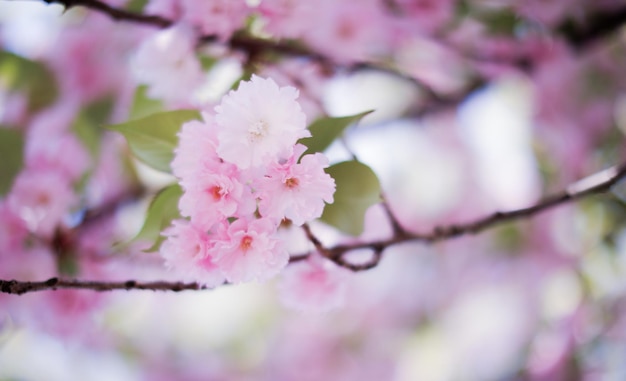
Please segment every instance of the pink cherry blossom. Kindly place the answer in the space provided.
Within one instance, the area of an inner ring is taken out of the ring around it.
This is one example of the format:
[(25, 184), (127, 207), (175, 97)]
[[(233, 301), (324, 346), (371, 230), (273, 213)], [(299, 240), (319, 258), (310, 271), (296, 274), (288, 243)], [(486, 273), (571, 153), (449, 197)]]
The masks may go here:
[(171, 164), (174, 175), (181, 179), (188, 179), (197, 176), (198, 172), (204, 170), (216, 167), (221, 164), (221, 160), (217, 155), (217, 131), (211, 114), (203, 113), (204, 122), (195, 120), (184, 123), (179, 134), (179, 142), (176, 150), (174, 159)]
[(26, 164), (29, 168), (38, 169), (54, 169), (63, 172), (64, 176), (73, 181), (78, 180), (81, 175), (88, 169), (91, 163), (91, 158), (86, 150), (74, 135), (67, 133), (59, 134), (55, 135), (51, 134), (38, 133), (31, 136), (27, 141), (25, 153)]
[(215, 244), (217, 255), (216, 261), (228, 281), (233, 283), (248, 282), (253, 280), (264, 281), (274, 276), (287, 265), (289, 256), (284, 248), (281, 240), (274, 236), (277, 226), (268, 219), (262, 218), (254, 220), (239, 219), (231, 224), (224, 233), (224, 237)]
[(292, 87), (280, 87), (271, 79), (266, 79), (253, 75), (250, 81), (240, 83), (239, 88), (228, 93), (222, 100), (221, 104), (216, 107), (216, 120), (219, 127), (218, 136), (219, 145), (217, 151), (220, 157), (227, 161), (235, 164), (243, 169), (260, 166), (278, 157), (281, 153), (288, 152), (298, 139), (310, 136), (310, 132), (306, 128), (305, 116), (296, 100), (299, 91)]
[(388, 30), (387, 20), (380, 8), (379, 1), (363, 0), (358, 2), (325, 0), (317, 3), (315, 9), (315, 14), (308, 20), (300, 20), (304, 23), (323, 19), (325, 24), (323, 28), (313, 26), (305, 29), (302, 38), (317, 51), (329, 56), (334, 60), (341, 63), (350, 63), (365, 60), (370, 57), (384, 54), (385, 41), (388, 36), (382, 32)]
[(228, 39), (236, 30), (240, 29), (251, 10), (247, 5), (245, 0), (182, 0), (183, 14), (183, 19), (190, 24), (199, 27), (203, 34), (210, 35), (217, 35), (223, 40)]
[(265, 28), (268, 32), (277, 37), (290, 38), (300, 38), (307, 29), (309, 25), (313, 21), (316, 14), (315, 9), (315, 4), (305, 1), (283, 0), (263, 0), (259, 6), (259, 11), (266, 22)]
[(17, 216), (8, 206), (6, 202), (0, 201), (0, 256), (9, 253), (19, 251), (27, 234), (27, 230), (24, 221)]
[(279, 286), (281, 299), (286, 306), (303, 311), (314, 312), (325, 312), (343, 305), (346, 293), (346, 280), (349, 273), (346, 269), (340, 268), (332, 262), (316, 254), (311, 254), (309, 259), (292, 264), (283, 272), (281, 282)]
[(176, 25), (165, 30), (157, 32), (142, 43), (131, 62), (133, 71), (138, 81), (149, 85), (148, 93), (151, 97), (163, 99), (169, 102), (186, 104), (190, 102), (191, 95), (202, 82), (203, 76), (200, 63), (194, 53), (194, 34), (189, 28), (183, 25)]
[(25, 166), (31, 170), (44, 171), (57, 171), (71, 182), (77, 181), (91, 166), (91, 158), (86, 149), (73, 132), (71, 128), (77, 116), (80, 105), (76, 100), (64, 100), (36, 115), (31, 122), (27, 130), (25, 146)]
[(207, 230), (211, 229), (213, 225), (229, 217), (246, 216), (254, 212), (256, 207), (250, 191), (239, 179), (236, 171), (230, 170), (227, 165), (223, 173), (212, 173), (208, 172), (200, 173), (197, 178), (181, 182), (184, 192), (179, 201), (179, 208), (183, 216), (190, 217), (195, 224)]
[(75, 196), (68, 179), (58, 172), (48, 170), (44, 171), (25, 170), (15, 180), (11, 191), (7, 199), (8, 204), (12, 211), (24, 221), (30, 231), (46, 236), (51, 236), (56, 228), (61, 224), (63, 219), (69, 212), (71, 207), (76, 204)]
[(172, 222), (172, 226), (165, 230), (162, 234), (168, 238), (163, 243), (160, 250), (160, 254), (166, 260), (166, 265), (172, 269), (181, 276), (201, 283), (209, 287), (213, 287), (223, 283), (224, 279), (215, 261), (215, 252), (213, 249), (212, 236), (188, 221), (179, 219)]
[(179, 1), (175, 0), (150, 0), (145, 8), (145, 12), (148, 14), (158, 15), (164, 17), (172, 19), (179, 19), (182, 12)]
[(87, 104), (113, 92), (121, 88), (128, 79), (126, 67), (121, 64), (120, 57), (125, 57), (137, 36), (132, 29), (127, 29), (119, 25), (112, 30), (112, 21), (99, 15), (90, 15), (88, 21), (83, 23), (82, 28), (77, 25), (63, 29), (58, 37), (58, 43), (54, 45), (49, 61), (59, 80), (63, 98)]
[(307, 148), (302, 145), (297, 145), (293, 154), (285, 163), (278, 163), (270, 167), (266, 176), (261, 179), (258, 184), (258, 191), (260, 196), (259, 209), (261, 215), (280, 221), (284, 218), (288, 218), (296, 225), (301, 225), (307, 221), (320, 217), (324, 208), (324, 202), (332, 203), (335, 189), (335, 183), (331, 176), (324, 172), (324, 168), (328, 167), (328, 160), (321, 152), (313, 155), (304, 155), (298, 164), (297, 159)]

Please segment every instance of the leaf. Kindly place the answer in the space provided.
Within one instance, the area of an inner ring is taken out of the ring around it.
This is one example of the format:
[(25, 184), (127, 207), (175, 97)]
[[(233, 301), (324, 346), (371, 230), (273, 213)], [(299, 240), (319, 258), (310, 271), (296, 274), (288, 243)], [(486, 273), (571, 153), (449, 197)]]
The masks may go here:
[(40, 110), (52, 104), (58, 96), (58, 87), (52, 72), (41, 62), (29, 60), (25, 58), (6, 51), (0, 51), (0, 82), (3, 82), (9, 90), (24, 92), (28, 99), (28, 110), (32, 112)]
[(326, 171), (335, 179), (336, 185), (336, 191), (334, 195), (334, 203), (326, 205), (321, 220), (348, 234), (355, 236), (359, 235), (363, 232), (365, 211), (372, 205), (381, 201), (381, 192), (379, 180), (373, 171), (366, 165), (357, 161), (346, 161), (330, 166)]
[(90, 104), (81, 110), (72, 125), (72, 131), (85, 146), (93, 158), (97, 158), (99, 154), (101, 137), (102, 133), (101, 126), (108, 121), (113, 109), (113, 97), (106, 97)]
[(136, 13), (142, 13), (144, 9), (148, 2), (148, 0), (129, 0), (125, 7), (128, 11)]
[(521, 23), (520, 17), (513, 11), (507, 9), (503, 9), (493, 12), (487, 12), (477, 15), (477, 17), (487, 28), (490, 34), (499, 35), (513, 35), (516, 29)]
[(139, 159), (149, 166), (157, 170), (165, 172), (171, 172), (170, 166), (178, 140), (177, 134), (182, 124), (193, 119), (202, 120), (201, 115), (197, 110), (179, 110), (175, 111), (157, 113), (141, 119), (135, 120), (120, 124), (107, 126), (108, 129), (122, 133), (127, 140), (133, 154)]
[(333, 141), (340, 136), (347, 127), (360, 121), (365, 116), (373, 112), (375, 110), (369, 110), (355, 115), (340, 117), (326, 117), (320, 118), (313, 122), (309, 127), (312, 137), (301, 139), (300, 143), (306, 145), (308, 149), (304, 154), (309, 154), (323, 151), (330, 146)]
[(130, 119), (132, 120), (142, 118), (158, 112), (160, 112), (164, 109), (162, 102), (159, 100), (150, 98), (147, 93), (149, 88), (145, 85), (141, 85), (136, 88), (133, 102), (130, 113)]
[(180, 214), (178, 208), (178, 201), (182, 194), (182, 190), (178, 184), (172, 184), (159, 192), (154, 198), (148, 208), (145, 221), (140, 231), (129, 243), (140, 241), (152, 242), (152, 244), (148, 249), (142, 250), (145, 252), (157, 252), (161, 244), (165, 239), (161, 234), (164, 229), (170, 225), (172, 220), (180, 218)]
[(12, 186), (14, 179), (23, 167), (23, 154), (24, 140), (22, 134), (18, 131), (11, 129), (0, 127), (0, 150), (1, 154), (0, 167), (0, 196), (9, 192)]

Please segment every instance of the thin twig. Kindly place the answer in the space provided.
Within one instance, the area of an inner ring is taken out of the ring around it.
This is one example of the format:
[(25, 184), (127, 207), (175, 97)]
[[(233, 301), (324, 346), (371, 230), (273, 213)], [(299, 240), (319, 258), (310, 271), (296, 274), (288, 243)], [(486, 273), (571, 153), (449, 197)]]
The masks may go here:
[(432, 243), (467, 235), (477, 234), (492, 227), (505, 223), (531, 217), (552, 208), (590, 196), (608, 192), (610, 188), (626, 176), (626, 162), (618, 167), (614, 167), (614, 173), (605, 180), (589, 187), (577, 190), (566, 190), (547, 197), (536, 204), (528, 207), (504, 212), (499, 211), (482, 218), (466, 223), (435, 227), (430, 233), (408, 233), (400, 235), (396, 234), (388, 239), (371, 242), (357, 243), (336, 246), (328, 249), (332, 256), (341, 256), (349, 251), (368, 248), (376, 250), (409, 241), (417, 242)]

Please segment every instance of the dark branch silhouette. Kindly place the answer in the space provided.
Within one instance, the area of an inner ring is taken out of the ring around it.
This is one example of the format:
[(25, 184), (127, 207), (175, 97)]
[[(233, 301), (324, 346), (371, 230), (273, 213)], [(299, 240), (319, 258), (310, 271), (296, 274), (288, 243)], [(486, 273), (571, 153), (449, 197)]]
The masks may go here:
[[(484, 79), (476, 78), (468, 83), (463, 90), (455, 94), (440, 94), (428, 85), (414, 77), (386, 64), (374, 62), (359, 62), (347, 65), (336, 63), (330, 58), (303, 45), (290, 41), (266, 39), (243, 34), (236, 34), (226, 41), (221, 41), (217, 35), (207, 35), (200, 38), (199, 43), (208, 43), (217, 42), (224, 43), (232, 49), (247, 53), (249, 66), (257, 62), (262, 62), (264, 54), (271, 53), (289, 57), (305, 57), (330, 70), (344, 70), (350, 72), (367, 69), (386, 72), (404, 79), (414, 84), (424, 93), (424, 104), (411, 112), (412, 116), (419, 117), (448, 110), (462, 102), (471, 92), (484, 85)], [(626, 6), (622, 8), (595, 13), (588, 16), (584, 22), (573, 22), (568, 19), (555, 28), (555, 34), (561, 35), (574, 48), (582, 50), (594, 42), (615, 32), (626, 22)], [(98, 0), (41, 0), (47, 3), (58, 3), (67, 8), (82, 6), (108, 15), (114, 20), (131, 22), (163, 28), (173, 25), (176, 21), (156, 15), (148, 15), (129, 11), (122, 8), (111, 6)], [(532, 70), (526, 57), (520, 57), (509, 64), (528, 72)], [(489, 61), (498, 59), (497, 58), (484, 58)]]
[[(564, 37), (573, 47), (582, 48), (599, 39), (614, 33), (626, 22), (626, 6), (617, 9), (605, 10), (588, 15), (583, 22), (575, 22), (569, 19), (564, 21), (556, 28), (556, 32)], [(132, 22), (150, 25), (160, 28), (166, 28), (174, 24), (176, 21), (156, 15), (147, 15), (126, 10), (122, 8), (111, 6), (99, 0), (41, 0), (47, 4), (57, 3), (62, 5), (66, 8), (81, 6), (107, 14), (114, 20)], [(288, 55), (309, 56), (316, 60), (325, 59), (324, 57), (303, 47), (288, 43), (272, 41), (248, 36), (234, 36), (229, 42), (230, 47), (251, 51), (268, 50)], [(218, 40), (218, 36), (210, 35), (201, 39), (206, 42), (214, 42)]]
[[(429, 233), (423, 234), (407, 232), (404, 228), (398, 227), (394, 230), (393, 236), (389, 239), (371, 242), (360, 242), (326, 248), (312, 232), (308, 225), (303, 226), (306, 236), (313, 244), (317, 251), (340, 266), (347, 268), (353, 271), (364, 271), (377, 266), (383, 255), (384, 250), (391, 246), (406, 242), (421, 242), (429, 244), (462, 236), (475, 234), (504, 223), (532, 217), (549, 209), (591, 196), (608, 192), (616, 184), (626, 176), (626, 162), (620, 166), (609, 170), (611, 174), (604, 181), (598, 182), (588, 187), (576, 187), (582, 189), (574, 189), (566, 190), (545, 198), (536, 204), (525, 208), (502, 212), (497, 212), (482, 218), (466, 223), (436, 227)], [(68, 280), (55, 278), (39, 282), (28, 282), (13, 280), (0, 280), (0, 293), (19, 294), (46, 290), (69, 289), (86, 289), (96, 291), (129, 290), (177, 291), (207, 289), (198, 283), (168, 282), (163, 281), (145, 282), (140, 282), (132, 280), (120, 282)], [(364, 263), (353, 264), (344, 257), (346, 253), (361, 249), (369, 249), (373, 252), (370, 260)], [(290, 262), (306, 260), (308, 254), (292, 256)]]
[(161, 28), (166, 28), (170, 26), (174, 23), (173, 21), (156, 15), (146, 15), (129, 11), (109, 5), (103, 2), (96, 0), (41, 0), (49, 4), (57, 3), (62, 5), (66, 8), (81, 6), (107, 14), (113, 19), (119, 21), (126, 21), (140, 23), (146, 25), (150, 25)]
[(14, 280), (0, 280), (0, 291), (3, 293), (20, 295), (27, 293), (47, 290), (70, 289), (83, 289), (102, 292), (104, 291), (123, 290), (142, 290), (165, 291), (172, 291), (177, 292), (187, 290), (197, 290), (206, 289), (208, 288), (198, 283), (168, 282), (162, 281), (142, 282), (131, 280), (120, 282), (90, 281), (62, 279), (54, 277), (42, 282), (22, 282)]
[(572, 202), (592, 195), (596, 195), (608, 192), (612, 187), (626, 176), (626, 162), (618, 167), (614, 167), (610, 176), (605, 180), (585, 188), (574, 190), (567, 190), (547, 197), (536, 204), (525, 208), (502, 212), (497, 212), (479, 219), (466, 223), (435, 227), (430, 233), (409, 233), (404, 230), (397, 232), (389, 239), (372, 242), (354, 243), (346, 245), (340, 245), (330, 248), (317, 248), (328, 258), (339, 264), (339, 260), (348, 252), (359, 249), (371, 249), (377, 252), (393, 245), (405, 242), (422, 242), (428, 244), (467, 235), (477, 234), (483, 231), (501, 224), (531, 217), (554, 207)]

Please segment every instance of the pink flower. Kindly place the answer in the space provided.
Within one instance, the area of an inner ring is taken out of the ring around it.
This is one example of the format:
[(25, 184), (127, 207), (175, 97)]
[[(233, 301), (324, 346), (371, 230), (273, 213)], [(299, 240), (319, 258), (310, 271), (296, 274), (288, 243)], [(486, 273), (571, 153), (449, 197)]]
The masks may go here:
[(349, 272), (317, 254), (312, 254), (309, 259), (291, 264), (284, 272), (279, 287), (281, 300), (287, 307), (309, 312), (325, 312), (343, 305), (346, 292), (346, 279)]
[(310, 27), (314, 21), (314, 17), (318, 14), (315, 10), (316, 4), (304, 1), (282, 0), (263, 0), (259, 6), (259, 10), (266, 22), (266, 28), (268, 32), (279, 38), (300, 38), (302, 34)]
[(0, 256), (10, 253), (18, 252), (21, 250), (23, 242), (27, 234), (27, 230), (23, 220), (13, 213), (9, 208), (5, 202), (0, 201)]
[(280, 221), (284, 218), (288, 218), (296, 225), (301, 225), (305, 222), (321, 216), (326, 202), (332, 204), (335, 187), (335, 183), (333, 178), (323, 171), (328, 165), (328, 159), (322, 154), (306, 155), (301, 158), (300, 163), (296, 162), (298, 158), (307, 148), (302, 145), (297, 145), (290, 159), (281, 164), (276, 164), (269, 168), (267, 175), (258, 182), (259, 201), (259, 210), (262, 216)]
[(282, 241), (274, 236), (277, 226), (270, 220), (263, 218), (250, 221), (243, 218), (231, 223), (224, 235), (223, 239), (216, 242), (215, 249), (218, 254), (216, 260), (227, 280), (236, 283), (255, 280), (264, 281), (274, 276), (287, 265), (289, 256), (283, 246)]
[(179, 201), (179, 208), (183, 216), (190, 217), (192, 222), (203, 229), (209, 230), (217, 223), (229, 217), (247, 216), (253, 213), (256, 208), (256, 204), (249, 188), (240, 181), (236, 170), (229, 170), (228, 166), (224, 164), (225, 168), (222, 173), (213, 173), (209, 171), (199, 173), (197, 177), (191, 180), (181, 182), (184, 192)]
[(7, 198), (8, 204), (12, 211), (24, 221), (30, 231), (46, 236), (51, 236), (57, 226), (61, 224), (64, 216), (68, 213), (70, 208), (77, 202), (68, 178), (57, 172), (48, 170), (44, 171), (25, 170), (16, 178), (11, 191)]
[(187, 122), (183, 125), (179, 134), (179, 141), (178, 146), (175, 152), (175, 157), (171, 164), (174, 175), (181, 179), (189, 179), (197, 176), (199, 171), (206, 169), (213, 168), (220, 165), (221, 160), (217, 155), (216, 151), (217, 147), (217, 133), (211, 114), (203, 113), (204, 123), (196, 120)]
[(251, 81), (247, 82), (241, 81), (238, 90), (229, 92), (215, 109), (217, 113), (216, 120), (220, 128), (218, 132), (218, 153), (221, 158), (238, 166), (243, 169), (263, 165), (278, 158), (281, 153), (288, 152), (299, 138), (311, 136), (306, 127), (305, 116), (296, 100), (299, 91), (292, 87), (279, 87), (272, 79), (266, 79), (253, 75)]
[(243, 27), (246, 18), (250, 13), (251, 9), (247, 5), (245, 0), (182, 0), (183, 12), (183, 20), (195, 26), (199, 26), (203, 34), (212, 35), (217, 35), (223, 40), (227, 39), (237, 30)]
[(146, 5), (145, 10), (146, 14), (154, 15), (158, 15), (166, 18), (173, 19), (179, 19), (181, 11), (180, 7), (180, 3), (176, 0), (150, 0), (150, 2)]
[(166, 100), (170, 102), (189, 103), (191, 96), (197, 87), (202, 83), (203, 77), (200, 63), (195, 55), (194, 47), (195, 39), (193, 33), (186, 27), (179, 25), (158, 32), (144, 42), (139, 48), (131, 63), (135, 76), (140, 83), (149, 84), (149, 96)]
[(30, 134), (26, 144), (25, 154), (26, 164), (29, 168), (36, 169), (47, 170), (51, 169), (62, 172), (64, 176), (73, 181), (78, 180), (82, 174), (84, 174), (91, 165), (91, 158), (86, 150), (74, 135), (66, 133), (56, 135), (40, 133), (38, 134)]
[(91, 164), (91, 157), (85, 148), (70, 129), (78, 112), (78, 104), (71, 101), (58, 102), (55, 106), (40, 113), (34, 118), (27, 131), (25, 146), (25, 160), (27, 168), (44, 171), (51, 170), (60, 172), (72, 181), (78, 180), (89, 168)]
[(210, 287), (214, 287), (223, 283), (224, 278), (214, 260), (214, 254), (213, 245), (211, 241), (212, 236), (188, 221), (184, 220), (174, 220), (171, 227), (165, 230), (162, 234), (168, 238), (163, 243), (160, 249), (160, 254), (166, 260), (166, 265), (181, 275)]
[(134, 30), (120, 25), (114, 29), (110, 20), (99, 15), (91, 15), (85, 22), (62, 29), (59, 36), (54, 40), (58, 41), (50, 51), (49, 60), (59, 82), (63, 98), (86, 104), (118, 92), (128, 81), (125, 60), (129, 50), (128, 41), (135, 40)]
[(316, 3), (315, 14), (310, 16), (310, 20), (299, 20), (304, 23), (324, 19), (324, 27), (317, 27), (313, 25), (305, 30), (302, 37), (315, 50), (327, 56), (340, 63), (350, 63), (364, 60), (374, 55), (383, 55), (386, 45), (387, 34), (380, 32), (389, 30), (389, 25), (380, 7), (379, 1), (363, 0), (356, 2), (327, 0), (323, 0)]

